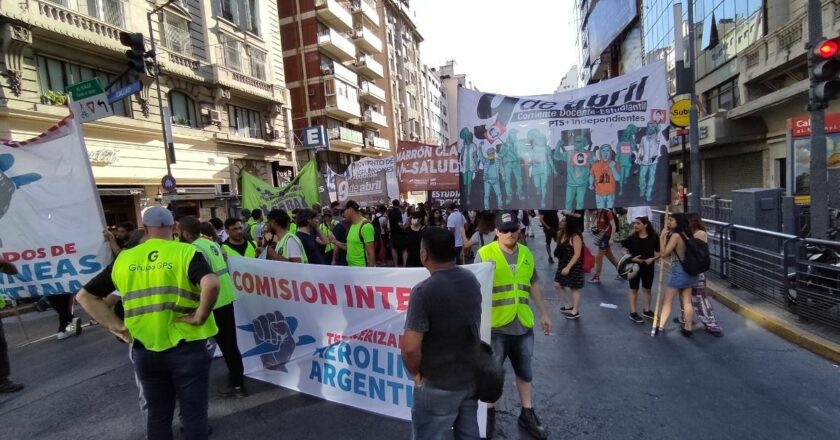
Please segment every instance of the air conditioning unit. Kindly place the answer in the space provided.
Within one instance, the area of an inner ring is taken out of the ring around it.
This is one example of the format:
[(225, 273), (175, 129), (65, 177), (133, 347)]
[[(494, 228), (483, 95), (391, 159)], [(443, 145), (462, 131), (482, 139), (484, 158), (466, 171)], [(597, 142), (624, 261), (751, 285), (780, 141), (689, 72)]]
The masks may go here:
[(321, 74), (324, 75), (329, 75), (333, 73), (333, 70), (331, 66), (327, 65), (321, 65)]
[(213, 123), (221, 123), (221, 113), (219, 110), (213, 109), (209, 109), (208, 116), (212, 124)]

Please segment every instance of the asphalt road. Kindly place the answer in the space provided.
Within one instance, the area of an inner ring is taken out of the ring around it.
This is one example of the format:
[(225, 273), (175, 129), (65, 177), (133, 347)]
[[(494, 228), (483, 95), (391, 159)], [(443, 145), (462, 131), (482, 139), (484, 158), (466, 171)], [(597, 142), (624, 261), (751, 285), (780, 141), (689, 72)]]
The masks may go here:
[[(580, 320), (568, 321), (561, 316), (559, 298), (552, 288), (555, 267), (548, 265), (541, 233), (531, 243), (554, 323), (553, 336), (536, 335), (534, 362), (534, 400), (537, 411), (553, 439), (578, 438), (603, 439), (675, 439), (740, 438), (761, 439), (836, 439), (840, 430), (840, 367), (781, 339), (720, 306), (716, 309), (726, 335), (717, 339), (699, 330), (691, 340), (681, 336), (672, 323), (664, 336), (650, 337), (650, 324), (638, 325), (627, 319), (626, 285), (613, 279), (615, 271), (608, 262), (600, 285), (587, 285), (583, 292)], [(142, 439), (144, 430), (126, 346), (99, 327), (86, 328), (81, 336), (59, 341), (53, 338), (17, 348), (25, 340), (14, 317), (3, 319), (9, 344), (13, 379), (26, 385), (24, 392), (0, 396), (0, 439)], [(215, 439), (281, 438), (290, 439), (409, 439), (410, 424), (334, 404), (252, 380), (247, 383), (252, 395), (243, 399), (221, 399), (214, 392), (224, 383), (226, 371), (222, 359), (216, 359), (212, 367), (210, 417)], [(510, 369), (504, 397), (498, 406), (498, 438), (529, 438), (515, 424), (520, 408)], [(49, 335), (57, 324), (57, 315), (51, 311), (24, 315), (25, 328), (32, 340)], [(601, 303), (616, 304), (618, 309), (602, 308)]]

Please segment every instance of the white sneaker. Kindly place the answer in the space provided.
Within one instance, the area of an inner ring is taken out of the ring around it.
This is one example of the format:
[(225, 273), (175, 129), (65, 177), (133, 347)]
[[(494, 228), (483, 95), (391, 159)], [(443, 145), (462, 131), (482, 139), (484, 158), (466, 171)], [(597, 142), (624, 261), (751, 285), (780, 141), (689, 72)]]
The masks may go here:
[(58, 340), (63, 340), (68, 338), (72, 336), (74, 334), (71, 332), (67, 331), (70, 327), (70, 325), (68, 325), (66, 330), (65, 331), (58, 332), (56, 335)]

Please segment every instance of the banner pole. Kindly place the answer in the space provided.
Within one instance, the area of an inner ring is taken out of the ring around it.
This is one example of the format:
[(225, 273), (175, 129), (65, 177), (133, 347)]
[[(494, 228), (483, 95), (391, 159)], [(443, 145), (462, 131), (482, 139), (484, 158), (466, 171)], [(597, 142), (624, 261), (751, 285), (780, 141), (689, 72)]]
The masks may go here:
[[(660, 298), (662, 289), (664, 274), (664, 258), (660, 258), (658, 283), (656, 297), (654, 305), (654, 317), (651, 332), (651, 336), (656, 336), (657, 332), (657, 322), (661, 319), (660, 312), (661, 311), (660, 304)], [(670, 215), (670, 207), (666, 207), (666, 210), (663, 223), (663, 228), (667, 228)], [(664, 251), (664, 248), (660, 249), (660, 253)]]
[(83, 133), (81, 129), (81, 125), (75, 117), (72, 117), (73, 128), (80, 141), (82, 147), (84, 159), (86, 166), (86, 171), (92, 187), (95, 191), (95, 200), (98, 208), (101, 225), (103, 230), (107, 227), (106, 218), (105, 220), (104, 210), (92, 170), (92, 166), (90, 160)]
[(22, 347), (27, 346), (31, 344), (31, 340), (29, 339), (28, 334), (25, 329), (25, 327), (22, 321), (17, 305), (17, 301), (13, 299), (13, 310), (22, 332), (25, 338), (26, 342), (27, 343), (18, 345), (18, 347)]

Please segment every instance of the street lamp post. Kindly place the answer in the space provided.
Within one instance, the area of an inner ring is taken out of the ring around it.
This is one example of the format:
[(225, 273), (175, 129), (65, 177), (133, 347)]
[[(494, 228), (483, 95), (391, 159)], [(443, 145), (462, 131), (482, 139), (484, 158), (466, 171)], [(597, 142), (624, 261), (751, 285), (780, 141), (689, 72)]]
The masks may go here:
[(157, 57), (156, 46), (156, 40), (154, 36), (152, 21), (152, 16), (177, 0), (168, 0), (167, 2), (153, 9), (147, 13), (147, 20), (149, 35), (151, 52), (151, 56), (153, 63), (156, 91), (163, 136), (165, 147), (167, 174), (171, 176), (171, 164), (176, 162), (173, 142), (171, 142), (171, 133), (169, 133), (170, 128), (166, 122), (164, 111), (160, 81), (160, 68)]

